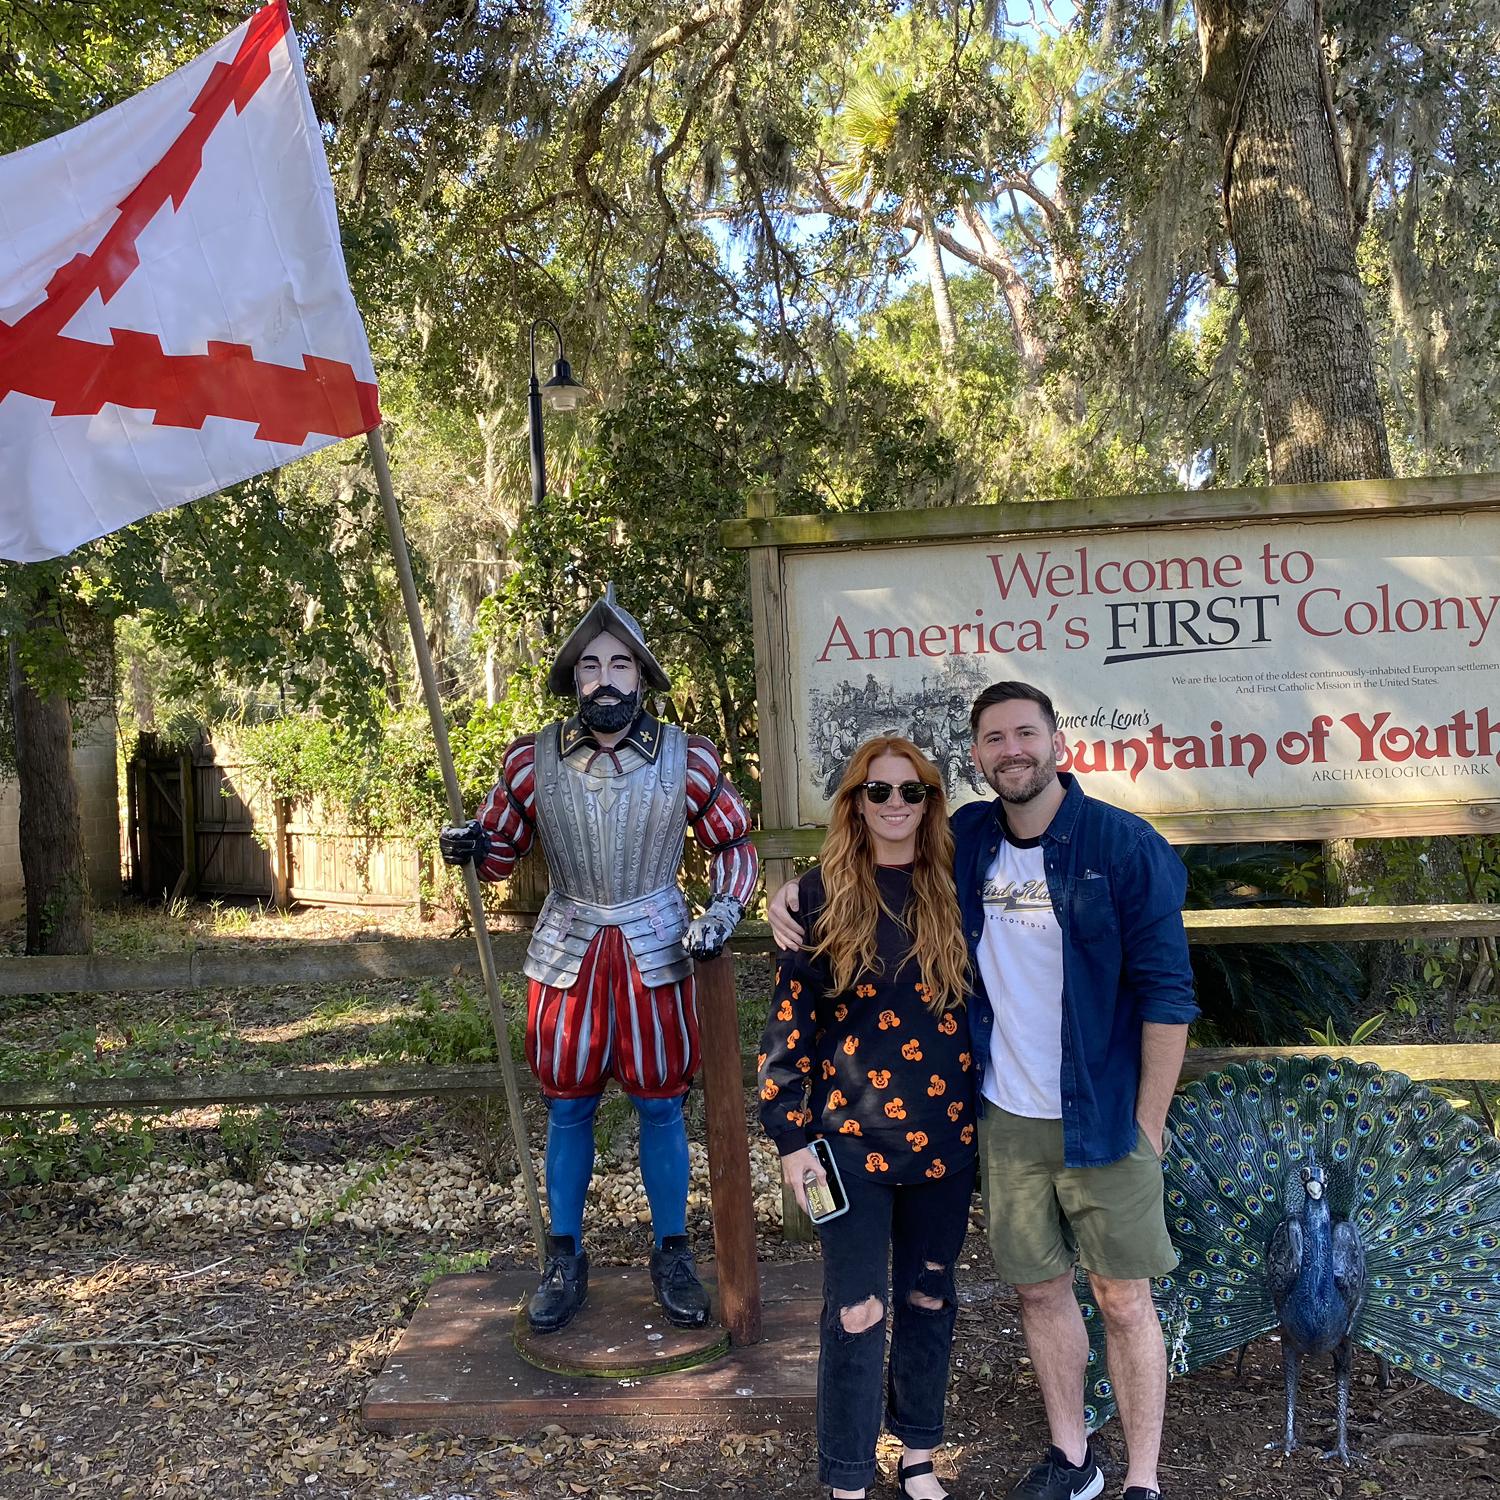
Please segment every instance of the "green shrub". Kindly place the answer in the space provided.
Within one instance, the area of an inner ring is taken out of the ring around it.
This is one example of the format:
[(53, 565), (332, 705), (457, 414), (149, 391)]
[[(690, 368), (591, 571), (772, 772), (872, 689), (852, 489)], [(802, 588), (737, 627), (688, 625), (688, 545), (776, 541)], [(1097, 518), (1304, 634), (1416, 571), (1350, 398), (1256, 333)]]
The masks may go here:
[[(1271, 1045), (1296, 1043), (1319, 1021), (1345, 1035), (1351, 1028), (1360, 990), (1359, 967), (1347, 946), (1331, 943), (1275, 943), (1267, 944), (1196, 944), (1190, 951), (1202, 1019), (1197, 1025), (1198, 1040), (1232, 1044)], [(1313, 860), (1293, 843), (1250, 846), (1186, 846), (1179, 851), (1188, 869), (1188, 909), (1256, 908), (1308, 904), (1305, 898), (1318, 893)]]
[(229, 1106), (222, 1111), (219, 1124), (219, 1139), (230, 1176), (239, 1181), (258, 1184), (263, 1180), (267, 1170), (280, 1154), (283, 1142), (283, 1130), (278, 1112), (270, 1107), (251, 1109)]
[[(492, 1024), (486, 998), (460, 981), (452, 985), (453, 1004), (446, 1006), (436, 987), (429, 983), (420, 987), (415, 1011), (376, 1026), (370, 1036), (370, 1049), (377, 1058), (390, 1062), (420, 1061), (441, 1065), (478, 1064), (496, 1061)], [(524, 1012), (514, 1002), (508, 1006), (509, 1041), (513, 1059), (524, 1059)]]
[(58, 1112), (0, 1115), (0, 1176), (8, 1188), (106, 1175), (123, 1183), (141, 1170), (155, 1150), (155, 1141), (145, 1122), (137, 1118), (122, 1122), (88, 1113), (74, 1115)]

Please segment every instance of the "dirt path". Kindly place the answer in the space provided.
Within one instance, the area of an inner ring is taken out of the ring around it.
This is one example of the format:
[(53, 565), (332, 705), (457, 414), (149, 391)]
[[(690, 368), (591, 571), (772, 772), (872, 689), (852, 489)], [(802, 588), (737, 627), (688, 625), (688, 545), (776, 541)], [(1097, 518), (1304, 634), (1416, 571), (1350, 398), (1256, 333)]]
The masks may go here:
[[(243, 1497), (290, 1494), (444, 1500), (483, 1496), (816, 1495), (810, 1443), (773, 1434), (739, 1433), (722, 1441), (597, 1438), (551, 1429), (507, 1439), (386, 1439), (362, 1430), (357, 1415), (366, 1387), (396, 1340), (425, 1282), (441, 1269), (470, 1266), (491, 1248), (480, 1231), (445, 1237), (404, 1224), (375, 1234), (349, 1225), (225, 1231), (201, 1220), (121, 1223), (113, 1201), (91, 1205), (59, 1189), (22, 1205), (44, 1210), (0, 1229), (0, 1412), (0, 1496)], [(1347, 1473), (1302, 1453), (1288, 1461), (1264, 1448), (1278, 1430), (1281, 1384), (1275, 1346), (1254, 1348), (1241, 1385), (1228, 1364), (1172, 1386), (1163, 1473), (1171, 1500), (1219, 1494), (1262, 1497), (1497, 1495), (1494, 1425), (1482, 1415), (1409, 1380), (1382, 1394), (1374, 1386), (1373, 1361), (1360, 1360), (1354, 1403), (1355, 1442), (1372, 1457)], [(1019, 1343), (1013, 1294), (986, 1277), (987, 1253), (977, 1233), (967, 1247), (946, 1469), (963, 1497), (998, 1496), (1044, 1444), (1040, 1405)], [(616, 1224), (594, 1236), (597, 1259), (624, 1263), (643, 1254), (642, 1230)], [(1332, 1415), (1332, 1382), (1318, 1373), (1306, 1380), (1303, 1410), (1310, 1438), (1320, 1438)], [(1119, 1456), (1114, 1424), (1102, 1434), (1107, 1452)], [(766, 1237), (766, 1255), (787, 1255), (777, 1235)]]

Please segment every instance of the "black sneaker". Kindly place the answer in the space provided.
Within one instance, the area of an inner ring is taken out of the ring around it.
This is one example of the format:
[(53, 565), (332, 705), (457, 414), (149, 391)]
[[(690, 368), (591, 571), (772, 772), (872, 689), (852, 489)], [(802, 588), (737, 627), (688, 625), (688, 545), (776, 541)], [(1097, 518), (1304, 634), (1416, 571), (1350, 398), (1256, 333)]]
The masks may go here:
[(1162, 1500), (1161, 1492), (1155, 1489), (1138, 1486), (1133, 1486), (1126, 1489), (1121, 1500)]
[(1094, 1459), (1091, 1446), (1086, 1447), (1084, 1462), (1076, 1467), (1069, 1464), (1061, 1451), (1054, 1446), (1049, 1448), (1046, 1460), (1032, 1468), (1026, 1476), (1008, 1492), (1007, 1500), (1094, 1500), (1104, 1489), (1104, 1476)]

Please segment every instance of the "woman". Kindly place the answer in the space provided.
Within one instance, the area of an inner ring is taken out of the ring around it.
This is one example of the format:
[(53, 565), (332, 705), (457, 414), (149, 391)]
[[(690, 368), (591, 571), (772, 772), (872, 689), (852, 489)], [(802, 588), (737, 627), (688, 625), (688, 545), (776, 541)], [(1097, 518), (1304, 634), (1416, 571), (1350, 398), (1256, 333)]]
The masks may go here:
[(856, 750), (835, 793), (821, 864), (798, 883), (810, 944), (781, 955), (759, 1065), (762, 1125), (782, 1154), (783, 1175), (805, 1211), (807, 1182), (825, 1180), (808, 1140), (822, 1135), (830, 1147), (848, 1198), (849, 1211), (819, 1226), (825, 1267), (817, 1411), (820, 1477), (836, 1497), (863, 1497), (875, 1474), (887, 1300), (895, 1306), (884, 1422), (904, 1444), (897, 1479), (909, 1500), (939, 1500), (945, 1493), (934, 1476), (930, 1452), (940, 1440), (956, 1306), (952, 1267), (965, 1237), (976, 1162), (973, 1080), (966, 1006), (968, 963), (952, 875), (952, 843), (942, 782), (936, 768), (909, 739), (879, 736)]

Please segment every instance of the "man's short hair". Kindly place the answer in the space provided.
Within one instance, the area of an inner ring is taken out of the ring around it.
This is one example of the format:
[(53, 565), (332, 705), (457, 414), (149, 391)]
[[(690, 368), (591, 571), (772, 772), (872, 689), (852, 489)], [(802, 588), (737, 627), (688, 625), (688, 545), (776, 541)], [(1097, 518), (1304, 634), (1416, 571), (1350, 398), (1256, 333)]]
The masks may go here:
[(1030, 701), (1040, 708), (1051, 733), (1056, 733), (1058, 726), (1057, 716), (1051, 698), (1041, 689), (1020, 681), (1004, 681), (990, 684), (976, 698), (970, 712), (971, 735), (977, 736), (980, 719), (986, 709), (1000, 703), (1012, 701)]

